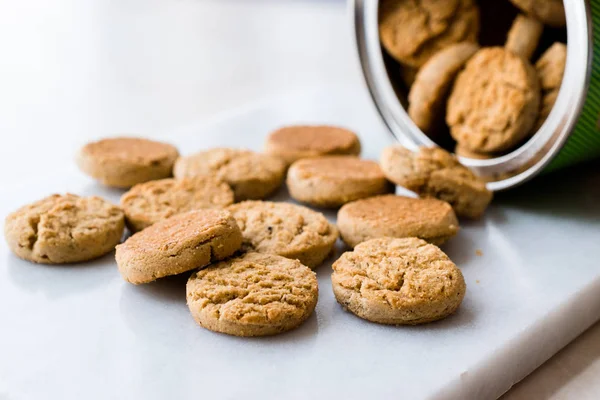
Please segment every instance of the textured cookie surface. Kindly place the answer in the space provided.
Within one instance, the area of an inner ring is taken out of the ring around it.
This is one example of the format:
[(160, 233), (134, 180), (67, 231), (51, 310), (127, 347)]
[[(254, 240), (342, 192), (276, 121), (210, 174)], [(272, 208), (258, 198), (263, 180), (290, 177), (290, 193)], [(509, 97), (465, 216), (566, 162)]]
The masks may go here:
[(297, 259), (303, 264), (313, 268), (318, 267), (331, 252), (338, 237), (338, 232), (335, 226), (328, 221), (323, 214), (304, 207), (288, 203), (280, 203), (257, 201), (246, 201), (228, 207), (241, 230), (244, 238), (242, 248), (246, 251), (275, 254), (292, 259)]
[(196, 210), (176, 215), (157, 223), (133, 235), (116, 248), (116, 261), (122, 276), (126, 281), (136, 284), (151, 282), (159, 278), (181, 273), (205, 266), (212, 262), (221, 260), (231, 255), (241, 247), (242, 235), (232, 215), (224, 210)]
[(297, 327), (311, 315), (315, 308), (318, 297), (318, 286), (315, 273), (298, 261), (275, 255), (255, 253), (247, 253), (241, 256), (227, 260), (194, 273), (187, 283), (187, 303), (194, 319), (202, 326), (213, 331), (239, 336), (263, 336), (281, 333)]
[(544, 52), (535, 65), (541, 83), (542, 93), (542, 103), (539, 115), (533, 130), (537, 131), (543, 124), (549, 115), (557, 99), (565, 69), (567, 53), (567, 48), (565, 44), (558, 42), (554, 44)]
[(110, 138), (87, 144), (82, 148), (77, 157), (77, 164), (82, 171), (106, 185), (115, 187), (128, 188), (136, 184), (152, 180), (167, 178), (171, 176), (173, 166), (179, 154), (176, 148), (169, 144), (138, 138), (120, 137), (122, 138)]
[(462, 273), (443, 251), (437, 247), (417, 238), (380, 238), (361, 243), (351, 252), (346, 252), (333, 265), (332, 284), (334, 293), (338, 302), (357, 316), (370, 321), (385, 324), (407, 324), (414, 325), (442, 319), (456, 311), (464, 298), (466, 286)]
[(480, 50), (468, 61), (465, 68), (458, 76), (448, 100), (446, 120), (450, 128), (452, 135), (457, 142), (475, 152), (493, 152), (507, 150), (517, 144), (528, 135), (538, 116), (540, 101), (540, 90), (539, 81), (535, 70), (524, 58), (502, 48), (495, 47)]
[(291, 197), (301, 202), (323, 207), (337, 207), (351, 201), (379, 194), (388, 193), (391, 189), (378, 164), (372, 161), (364, 160), (349, 156), (326, 156), (318, 158), (303, 159), (296, 162), (288, 169), (287, 184)]
[(304, 158), (317, 156), (334, 154), (351, 155), (359, 155), (361, 148), (360, 141), (355, 133), (347, 129), (332, 126), (304, 125), (295, 125), (281, 128), (271, 133), (266, 140), (265, 149), (266, 153), (282, 158), (288, 165), (299, 159)]
[(436, 52), (454, 43), (465, 41), (476, 42), (479, 29), (479, 14), (478, 9), (473, 0), (408, 0), (402, 1), (390, 0), (380, 2), (379, 27), (380, 39), (386, 51), (400, 63), (413, 67), (420, 67)]
[(455, 157), (443, 149), (422, 147), (415, 153), (400, 146), (394, 146), (383, 149), (381, 160), (382, 170), (391, 181), (412, 191), (424, 197), (434, 197), (450, 203), (457, 215), (473, 218), (481, 216), (491, 201), (493, 196), (491, 191), (487, 189), (485, 183), (459, 162)]
[(134, 186), (131, 190), (124, 194), (121, 199), (121, 204), (126, 216), (127, 225), (134, 231), (139, 231), (159, 221), (180, 213), (199, 209), (216, 208), (222, 208), (234, 203), (234, 194), (227, 184), (216, 178), (209, 176), (198, 176), (191, 178), (186, 178), (179, 180), (170, 178), (148, 182)]
[(71, 194), (64, 195), (53, 195), (23, 207), (7, 216), (5, 222), (5, 236), (10, 249), (18, 256), (24, 259), (35, 262), (49, 264), (74, 263), (93, 259), (112, 251), (119, 242), (124, 230), (124, 216), (121, 209), (98, 197), (81, 197)]
[(557, 27), (565, 26), (566, 22), (563, 0), (511, 0), (512, 3), (526, 13), (550, 26)]
[(392, 195), (383, 195), (355, 201), (344, 205), (338, 212), (337, 225), (345, 243), (352, 247), (371, 239), (386, 237), (404, 238), (409, 237), (418, 237), (436, 245), (440, 245), (458, 233), (459, 225), (456, 216), (451, 206), (446, 202), (431, 198), (421, 199)]
[(174, 174), (177, 179), (199, 175), (210, 175), (222, 180), (231, 186), (237, 201), (249, 199), (261, 199), (268, 196), (281, 186), (285, 173), (285, 163), (279, 158), (247, 150), (224, 148), (216, 148), (197, 153), (193, 155), (180, 158), (174, 168)]
[(449, 90), (457, 74), (467, 61), (479, 48), (477, 44), (468, 42), (453, 44), (433, 55), (422, 67), (417, 74), (415, 81), (409, 92), (409, 102), (408, 113), (412, 120), (423, 132), (428, 133), (444, 120), (444, 111)]

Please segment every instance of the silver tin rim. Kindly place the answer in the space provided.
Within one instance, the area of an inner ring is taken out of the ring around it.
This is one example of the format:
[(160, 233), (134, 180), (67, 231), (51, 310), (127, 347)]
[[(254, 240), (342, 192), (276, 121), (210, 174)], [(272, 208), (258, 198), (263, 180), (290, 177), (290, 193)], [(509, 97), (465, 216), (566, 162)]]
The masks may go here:
[[(460, 157), (461, 162), (474, 170), (480, 175), (489, 179), (488, 188), (494, 191), (499, 191), (514, 187), (527, 181), (541, 172), (560, 151), (575, 126), (584, 104), (590, 82), (593, 53), (592, 23), (590, 6), (586, 0), (568, 1), (568, 7), (565, 6), (567, 25), (567, 61), (563, 81), (556, 103), (545, 123), (529, 141), (517, 149), (503, 156), (487, 160), (478, 160)], [(391, 133), (403, 146), (414, 149), (419, 146), (432, 146), (436, 144), (414, 124), (400, 103), (388, 77), (379, 40), (378, 27), (378, 0), (352, 0), (349, 5), (356, 39), (356, 46), (363, 72), (369, 91), (379, 113)]]

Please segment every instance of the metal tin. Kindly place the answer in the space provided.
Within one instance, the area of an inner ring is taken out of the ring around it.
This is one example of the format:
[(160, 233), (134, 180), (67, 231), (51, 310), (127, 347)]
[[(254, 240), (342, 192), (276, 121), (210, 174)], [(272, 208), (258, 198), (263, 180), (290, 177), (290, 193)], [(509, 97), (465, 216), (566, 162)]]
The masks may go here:
[[(496, 191), (514, 187), (530, 179), (541, 172), (556, 169), (595, 158), (600, 156), (600, 125), (598, 119), (600, 115), (600, 0), (565, 0), (567, 27), (567, 59), (563, 81), (556, 103), (547, 120), (531, 139), (511, 153), (488, 160), (461, 158), (461, 161), (489, 181), (488, 188)], [(387, 72), (378, 32), (378, 0), (352, 0), (350, 5), (356, 38), (356, 43), (365, 79), (373, 100), (382, 118), (392, 134), (406, 147), (431, 146), (436, 144), (412, 122), (400, 101)]]

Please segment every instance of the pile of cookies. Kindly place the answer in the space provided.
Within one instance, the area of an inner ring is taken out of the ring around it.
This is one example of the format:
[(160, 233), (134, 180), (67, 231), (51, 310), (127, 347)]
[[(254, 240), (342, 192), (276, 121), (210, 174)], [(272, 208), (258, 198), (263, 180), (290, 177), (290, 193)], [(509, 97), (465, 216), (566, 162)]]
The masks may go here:
[[(497, 43), (482, 48), (478, 42), (480, 28), (488, 24), (495, 25), (493, 20), (480, 20), (479, 6), (483, 7), (495, 2), (482, 2), (478, 5), (474, 0), (382, 0), (380, 4), (379, 25), (380, 40), (384, 49), (394, 61), (387, 69), (398, 69), (400, 78), (408, 88), (408, 114), (417, 127), (438, 143), (445, 142), (443, 135), (449, 132), (455, 143), (454, 152), (460, 156), (477, 159), (489, 159), (508, 153), (527, 141), (545, 122), (557, 98), (566, 64), (566, 44), (557, 41), (545, 49), (537, 49), (545, 25), (565, 30), (565, 14), (562, 0), (509, 0), (521, 13), (514, 18), (503, 45)], [(536, 51), (543, 51), (533, 66), (531, 59)]]
[[(51, 196), (18, 209), (6, 217), (5, 236), (11, 250), (25, 260), (49, 264), (76, 263), (99, 257), (116, 249), (116, 263), (124, 281), (141, 285), (172, 275), (191, 273), (187, 285), (187, 303), (194, 319), (206, 329), (238, 336), (272, 335), (297, 327), (313, 313), (318, 300), (318, 283), (314, 270), (335, 252), (335, 244), (340, 236), (349, 249), (333, 265), (332, 284), (335, 297), (342, 306), (363, 319), (386, 324), (418, 324), (445, 318), (459, 307), (467, 289), (460, 269), (437, 247), (457, 234), (460, 226), (456, 215), (472, 218), (481, 216), (493, 197), (482, 181), (447, 152), (439, 148), (422, 148), (415, 153), (399, 146), (384, 149), (380, 163), (359, 158), (361, 145), (356, 134), (346, 129), (328, 126), (287, 126), (268, 135), (264, 153), (232, 148), (214, 148), (183, 157), (169, 144), (136, 138), (111, 138), (88, 144), (80, 152), (76, 161), (82, 171), (106, 185), (126, 189), (118, 207), (98, 197), (81, 197), (71, 194)], [(301, 205), (263, 200), (282, 187), (285, 177), (291, 198), (314, 207), (339, 208), (336, 227), (320, 212)], [(393, 183), (412, 190), (418, 197), (395, 196)], [(121, 243), (126, 226), (131, 234)]]

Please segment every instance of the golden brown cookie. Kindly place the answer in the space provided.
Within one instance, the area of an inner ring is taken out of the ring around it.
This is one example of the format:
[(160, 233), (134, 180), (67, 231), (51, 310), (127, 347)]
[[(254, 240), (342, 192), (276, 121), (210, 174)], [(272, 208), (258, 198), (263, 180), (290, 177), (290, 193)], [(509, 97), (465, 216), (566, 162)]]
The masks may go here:
[(263, 253), (275, 254), (292, 259), (297, 259), (303, 264), (313, 268), (319, 266), (332, 251), (338, 236), (338, 232), (335, 226), (328, 221), (324, 215), (305, 207), (287, 203), (279, 203), (259, 201), (246, 201), (228, 207), (241, 230), (244, 238), (242, 250)]
[(391, 188), (377, 163), (349, 156), (326, 156), (322, 157), (299, 160), (288, 169), (287, 184), (291, 197), (298, 201), (320, 207), (337, 207), (354, 200), (390, 192)]
[(464, 147), (459, 144), (457, 144), (454, 151), (457, 156), (467, 158), (483, 160), (490, 159), (491, 159), (497, 156), (496, 155), (491, 153), (480, 153), (474, 152), (469, 149)]
[(566, 25), (565, 13), (564, 8), (563, 0), (510, 0), (513, 4), (524, 12), (548, 25), (555, 27), (562, 27)]
[(417, 74), (415, 81), (409, 92), (409, 102), (408, 113), (412, 120), (423, 132), (428, 133), (444, 119), (444, 113), (449, 90), (456, 76), (468, 60), (479, 48), (477, 44), (469, 42), (464, 42), (450, 45), (436, 53), (423, 65)]
[(542, 103), (539, 115), (533, 130), (535, 132), (541, 127), (549, 115), (557, 99), (566, 65), (567, 49), (566, 45), (560, 42), (556, 42), (544, 52), (535, 65), (541, 83), (542, 93)]
[(139, 231), (155, 223), (180, 213), (194, 210), (212, 208), (223, 208), (233, 203), (234, 195), (230, 187), (219, 179), (209, 176), (198, 176), (191, 178), (184, 178), (180, 180), (170, 178), (148, 182), (136, 185), (121, 197), (121, 206), (125, 213), (127, 225), (133, 232)]
[(56, 194), (20, 208), (7, 216), (5, 222), (5, 236), (10, 249), (20, 258), (38, 263), (57, 264), (81, 262), (99, 257), (113, 250), (120, 240), (124, 230), (124, 216), (121, 209), (98, 197), (80, 197), (72, 194), (60, 195)]
[(85, 145), (80, 151), (76, 160), (80, 170), (104, 184), (113, 187), (128, 188), (136, 184), (152, 180), (161, 179), (172, 176), (172, 171), (175, 161), (179, 155), (177, 149), (169, 144), (138, 138), (119, 137), (105, 139)]
[(383, 46), (390, 55), (399, 62), (405, 65), (418, 68), (422, 65), (434, 54), (449, 45), (464, 41), (476, 42), (479, 29), (479, 12), (474, 0), (387, 0), (380, 2), (379, 25), (379, 35)]
[(515, 19), (508, 33), (507, 40), (505, 46), (506, 49), (528, 60), (531, 58), (539, 43), (543, 30), (543, 24), (537, 19), (523, 15), (518, 15)]
[(443, 251), (436, 246), (416, 238), (380, 238), (361, 243), (351, 252), (346, 252), (333, 264), (332, 285), (336, 299), (345, 308), (361, 318), (377, 323), (399, 325), (415, 325), (434, 321), (447, 317), (458, 309), (465, 295), (466, 285), (462, 273)]
[(234, 192), (236, 201), (251, 199), (262, 199), (270, 195), (281, 186), (285, 173), (285, 163), (279, 158), (247, 150), (224, 148), (215, 148), (177, 159), (174, 169), (174, 175), (178, 179), (200, 175), (210, 175), (222, 180), (231, 186)]
[(538, 116), (540, 100), (540, 89), (539, 82), (535, 69), (524, 58), (502, 48), (493, 47), (481, 49), (468, 61), (464, 70), (459, 73), (448, 100), (446, 120), (450, 128), (453, 138), (462, 146), (476, 152), (482, 153), (508, 150), (523, 140), (531, 130)]
[(316, 125), (295, 125), (281, 128), (271, 133), (266, 140), (265, 149), (266, 153), (283, 159), (288, 165), (299, 159), (325, 155), (339, 154), (344, 155), (356, 155), (360, 154), (361, 148), (360, 142), (356, 134), (350, 130), (334, 126)]
[(415, 153), (401, 146), (385, 147), (381, 157), (381, 165), (386, 177), (396, 184), (404, 187), (424, 197), (433, 197), (450, 203), (457, 215), (472, 218), (476, 218), (482, 215), (492, 199), (492, 192), (487, 189), (484, 181), (473, 174), (468, 168), (464, 166), (452, 155), (443, 149), (422, 147)]
[(262, 336), (278, 334), (295, 328), (302, 324), (314, 311), (318, 297), (318, 285), (315, 273), (298, 261), (271, 254), (247, 253), (241, 256), (224, 261), (194, 273), (189, 279), (187, 285), (187, 303), (192, 315), (199, 325), (210, 330), (237, 336)]
[(346, 204), (338, 211), (337, 224), (344, 242), (350, 247), (354, 247), (360, 243), (374, 238), (389, 237), (401, 238), (416, 237), (423, 239), (432, 244), (440, 245), (458, 233), (459, 227), (458, 221), (452, 207), (446, 202), (431, 198), (420, 199), (390, 194), (362, 199)]
[(232, 215), (224, 210), (197, 210), (179, 214), (159, 222), (133, 235), (116, 248), (116, 260), (122, 277), (127, 281), (134, 284), (148, 283), (163, 277), (178, 274), (208, 265), (212, 262), (224, 259), (240, 249), (242, 241), (241, 232)]

